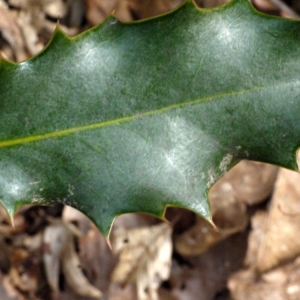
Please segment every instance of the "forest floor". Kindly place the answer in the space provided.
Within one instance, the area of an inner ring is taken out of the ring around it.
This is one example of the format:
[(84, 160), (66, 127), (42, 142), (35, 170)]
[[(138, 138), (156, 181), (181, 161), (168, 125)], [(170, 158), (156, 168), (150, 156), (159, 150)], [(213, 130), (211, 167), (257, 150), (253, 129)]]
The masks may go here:
[[(114, 223), (110, 238), (112, 249), (91, 221), (85, 216), (71, 207), (59, 205), (51, 206), (21, 206), (14, 217), (14, 229), (10, 224), (10, 220), (4, 209), (0, 209), (0, 300), (40, 299), (59, 300), (65, 299), (84, 300), (94, 299), (129, 300), (139, 299), (136, 284), (147, 272), (147, 268), (163, 269), (164, 257), (159, 260), (152, 258), (152, 252), (167, 251), (170, 242), (173, 249), (170, 267), (170, 276), (161, 283), (157, 291), (158, 299), (179, 300), (275, 300), (287, 300), (300, 299), (300, 240), (297, 236), (300, 230), (300, 174), (270, 165), (243, 160), (212, 187), (209, 196), (213, 217), (218, 230), (210, 224), (190, 211), (177, 208), (167, 208), (166, 217), (171, 226), (164, 227), (161, 220), (142, 214), (129, 214), (118, 217)], [(112, 12), (119, 19), (126, 22), (145, 18), (163, 13), (180, 5), (181, 0), (32, 0), (0, 0), (0, 52), (3, 57), (12, 61), (24, 61), (42, 50), (50, 39), (55, 28), (58, 15), (61, 28), (69, 35), (73, 36), (100, 23)], [(280, 16), (297, 18), (300, 11), (299, 1), (254, 0), (254, 6), (263, 12)], [(128, 276), (126, 268), (139, 269), (139, 264), (144, 266), (139, 275), (128, 279), (124, 285), (114, 279)], [(122, 263), (123, 244), (134, 243), (129, 265)], [(216, 6), (226, 2), (218, 0), (198, 0), (200, 7)], [(147, 261), (142, 263), (141, 252)], [(154, 292), (151, 299), (156, 299), (156, 288)]]

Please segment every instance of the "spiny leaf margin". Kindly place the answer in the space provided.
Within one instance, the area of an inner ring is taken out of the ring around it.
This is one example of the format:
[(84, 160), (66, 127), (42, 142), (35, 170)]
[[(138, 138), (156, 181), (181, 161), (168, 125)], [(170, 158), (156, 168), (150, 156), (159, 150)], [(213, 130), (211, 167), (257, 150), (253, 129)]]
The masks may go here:
[[(256, 100), (273, 98), (284, 89), (289, 99), (298, 99), (296, 74), (299, 69), (299, 60), (289, 60), (278, 40), (286, 40), (287, 33), (294, 48), (288, 52), (295, 58), (299, 51), (291, 41), (296, 40), (300, 23), (259, 15), (246, 0), (237, 0), (222, 7), (201, 11), (189, 0), (176, 10), (163, 16), (129, 24), (122, 24), (111, 16), (102, 24), (74, 38), (69, 38), (58, 29), (49, 44), (40, 54), (18, 65), (1, 59), (0, 74), (0, 92), (3, 109), (0, 116), (4, 126), (0, 133), (1, 163), (0, 197), (10, 213), (21, 203), (33, 202), (42, 203), (62, 202), (77, 207), (93, 219), (104, 234), (108, 234), (113, 218), (119, 214), (129, 212), (146, 212), (162, 217), (166, 206), (175, 205), (194, 210), (210, 220), (209, 206), (205, 200), (208, 188), (233, 165), (243, 158), (260, 160), (296, 169), (295, 152), (299, 145), (297, 139), (299, 126), (295, 114), (300, 108), (276, 100), (272, 102)], [(281, 69), (293, 63), (292, 71), (276, 77), (273, 69), (262, 70), (260, 64), (269, 62), (280, 51)], [(264, 46), (255, 35), (269, 28), (269, 39), (262, 33)], [(140, 65), (143, 69), (143, 76), (133, 74)], [(271, 54), (269, 58), (262, 55), (266, 48)], [(286, 122), (278, 129), (278, 123), (282, 118)], [(39, 91), (32, 87), (38, 81)], [(275, 131), (277, 136), (273, 140), (269, 139)], [(34, 115), (33, 122), (28, 116)], [(74, 82), (83, 86), (78, 88)]]

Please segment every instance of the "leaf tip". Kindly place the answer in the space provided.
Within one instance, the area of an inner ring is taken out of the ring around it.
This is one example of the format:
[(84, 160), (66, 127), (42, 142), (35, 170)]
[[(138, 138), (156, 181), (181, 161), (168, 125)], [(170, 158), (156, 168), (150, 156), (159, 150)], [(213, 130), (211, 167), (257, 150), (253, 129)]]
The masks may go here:
[(9, 220), (7, 220), (13, 228), (15, 227), (14, 220), (15, 208), (12, 207), (8, 207), (3, 204), (5, 203), (0, 202), (0, 206), (1, 204), (3, 208), (6, 212), (9, 218)]
[(207, 220), (209, 224), (213, 226), (212, 227), (216, 230), (218, 230), (218, 228), (214, 222), (212, 218), (212, 215), (211, 215), (207, 218), (205, 218), (206, 222)]
[(65, 39), (69, 40), (71, 39), (70, 36), (67, 35), (63, 30), (60, 25), (60, 24), (59, 20), (57, 23), (51, 39), (49, 43), (48, 42), (48, 46), (53, 40), (54, 39), (58, 37), (56, 36), (58, 36)]

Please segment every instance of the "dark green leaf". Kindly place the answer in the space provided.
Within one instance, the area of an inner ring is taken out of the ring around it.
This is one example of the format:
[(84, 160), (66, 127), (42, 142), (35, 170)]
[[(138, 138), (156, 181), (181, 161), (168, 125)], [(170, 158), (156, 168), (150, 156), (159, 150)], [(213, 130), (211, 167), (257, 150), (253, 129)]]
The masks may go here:
[(244, 158), (278, 164), (292, 169), (296, 168), (295, 152), (300, 142), (300, 71), (300, 23), (263, 16), (255, 12), (246, 0), (237, 0), (226, 6), (209, 10), (198, 10), (192, 2), (187, 2), (178, 9), (164, 16), (130, 24), (123, 24), (111, 17), (97, 27), (71, 39), (58, 30), (47, 48), (37, 56), (23, 63), (15, 64), (2, 60), (0, 67), (0, 199), (11, 214), (20, 203), (45, 203), (61, 202), (75, 206), (90, 216), (104, 233), (108, 233), (113, 218), (119, 214), (129, 212), (145, 212), (161, 216), (168, 205), (186, 207), (210, 219), (210, 214), (206, 196), (209, 187), (234, 164)]

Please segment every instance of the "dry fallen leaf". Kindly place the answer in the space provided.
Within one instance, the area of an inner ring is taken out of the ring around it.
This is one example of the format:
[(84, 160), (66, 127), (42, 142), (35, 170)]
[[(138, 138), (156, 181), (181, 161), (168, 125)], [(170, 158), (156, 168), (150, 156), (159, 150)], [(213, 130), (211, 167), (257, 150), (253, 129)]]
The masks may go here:
[(252, 161), (244, 160), (239, 163), (221, 178), (212, 188), (210, 192), (210, 197), (214, 194), (221, 194), (219, 197), (223, 194), (222, 185), (226, 185), (230, 184), (232, 188), (232, 196), (239, 201), (245, 203), (250, 206), (259, 204), (266, 200), (272, 193), (277, 176), (279, 168), (276, 166)]
[(219, 185), (217, 189), (213, 188), (210, 194), (210, 201), (213, 219), (216, 228), (206, 220), (200, 217), (197, 217), (195, 225), (188, 230), (179, 235), (176, 236), (175, 243), (175, 248), (177, 252), (184, 256), (190, 256), (199, 255), (204, 252), (217, 243), (235, 233), (244, 231), (247, 225), (248, 221), (246, 206), (244, 203), (238, 201), (234, 196), (234, 191), (232, 187), (227, 181)]
[(297, 237), (300, 229), (300, 203), (299, 199), (300, 189), (299, 183), (300, 177), (299, 173), (291, 171), (282, 168), (279, 173), (272, 199), (264, 237), (258, 249), (256, 265), (258, 271), (263, 272), (275, 267), (300, 255), (300, 241)]
[(119, 0), (117, 3), (114, 14), (116, 17), (122, 21), (127, 22), (134, 20), (143, 19), (155, 16), (166, 12), (172, 9), (181, 4), (184, 0), (153, 0), (149, 1), (131, 0)]
[(117, 0), (87, 0), (85, 1), (86, 5), (86, 15), (87, 19), (92, 26), (96, 25), (103, 21), (106, 18), (112, 13), (115, 8), (117, 4)]
[(63, 273), (68, 284), (78, 295), (100, 299), (102, 295), (101, 291), (90, 284), (80, 268), (79, 263), (79, 259), (75, 250), (73, 238), (74, 236), (72, 230), (65, 223), (58, 223), (48, 226), (45, 230), (43, 239), (44, 245), (44, 254), (43, 256), (46, 274), (49, 284), (54, 292), (59, 292), (59, 275), (60, 265), (61, 265)]
[(300, 259), (296, 258), (292, 263), (284, 265), (269, 271), (259, 276), (254, 269), (240, 270), (231, 276), (228, 281), (228, 287), (231, 293), (232, 300), (245, 300), (243, 299), (252, 300), (296, 300), (300, 299)]
[(267, 211), (263, 210), (257, 210), (251, 218), (251, 230), (249, 234), (248, 241), (248, 245), (245, 259), (244, 260), (244, 265), (251, 268), (251, 267), (255, 267), (257, 259), (257, 255), (260, 244), (261, 245), (267, 227), (268, 219), (268, 215)]
[(13, 285), (22, 291), (27, 292), (32, 294), (38, 290), (39, 280), (41, 276), (39, 265), (39, 253), (35, 252), (31, 252), (24, 248), (20, 247), (14, 247), (10, 257), (11, 263), (11, 267), (9, 271), (10, 278)]
[(117, 282), (125, 286), (128, 282), (135, 282), (137, 287), (138, 300), (154, 300), (158, 299), (157, 290), (161, 282), (169, 278), (171, 265), (172, 243), (171, 237), (172, 229), (168, 224), (163, 223), (155, 226), (131, 229), (119, 228), (113, 232), (112, 247), (114, 254), (119, 254), (119, 263), (114, 270), (112, 277), (112, 281)]
[(17, 18), (10, 12), (4, 2), (0, 1), (0, 23), (1, 41), (0, 53), (3, 57), (7, 59), (20, 61), (25, 60), (28, 56), (26, 50), (24, 38), (23, 38), (21, 29), (18, 24)]

